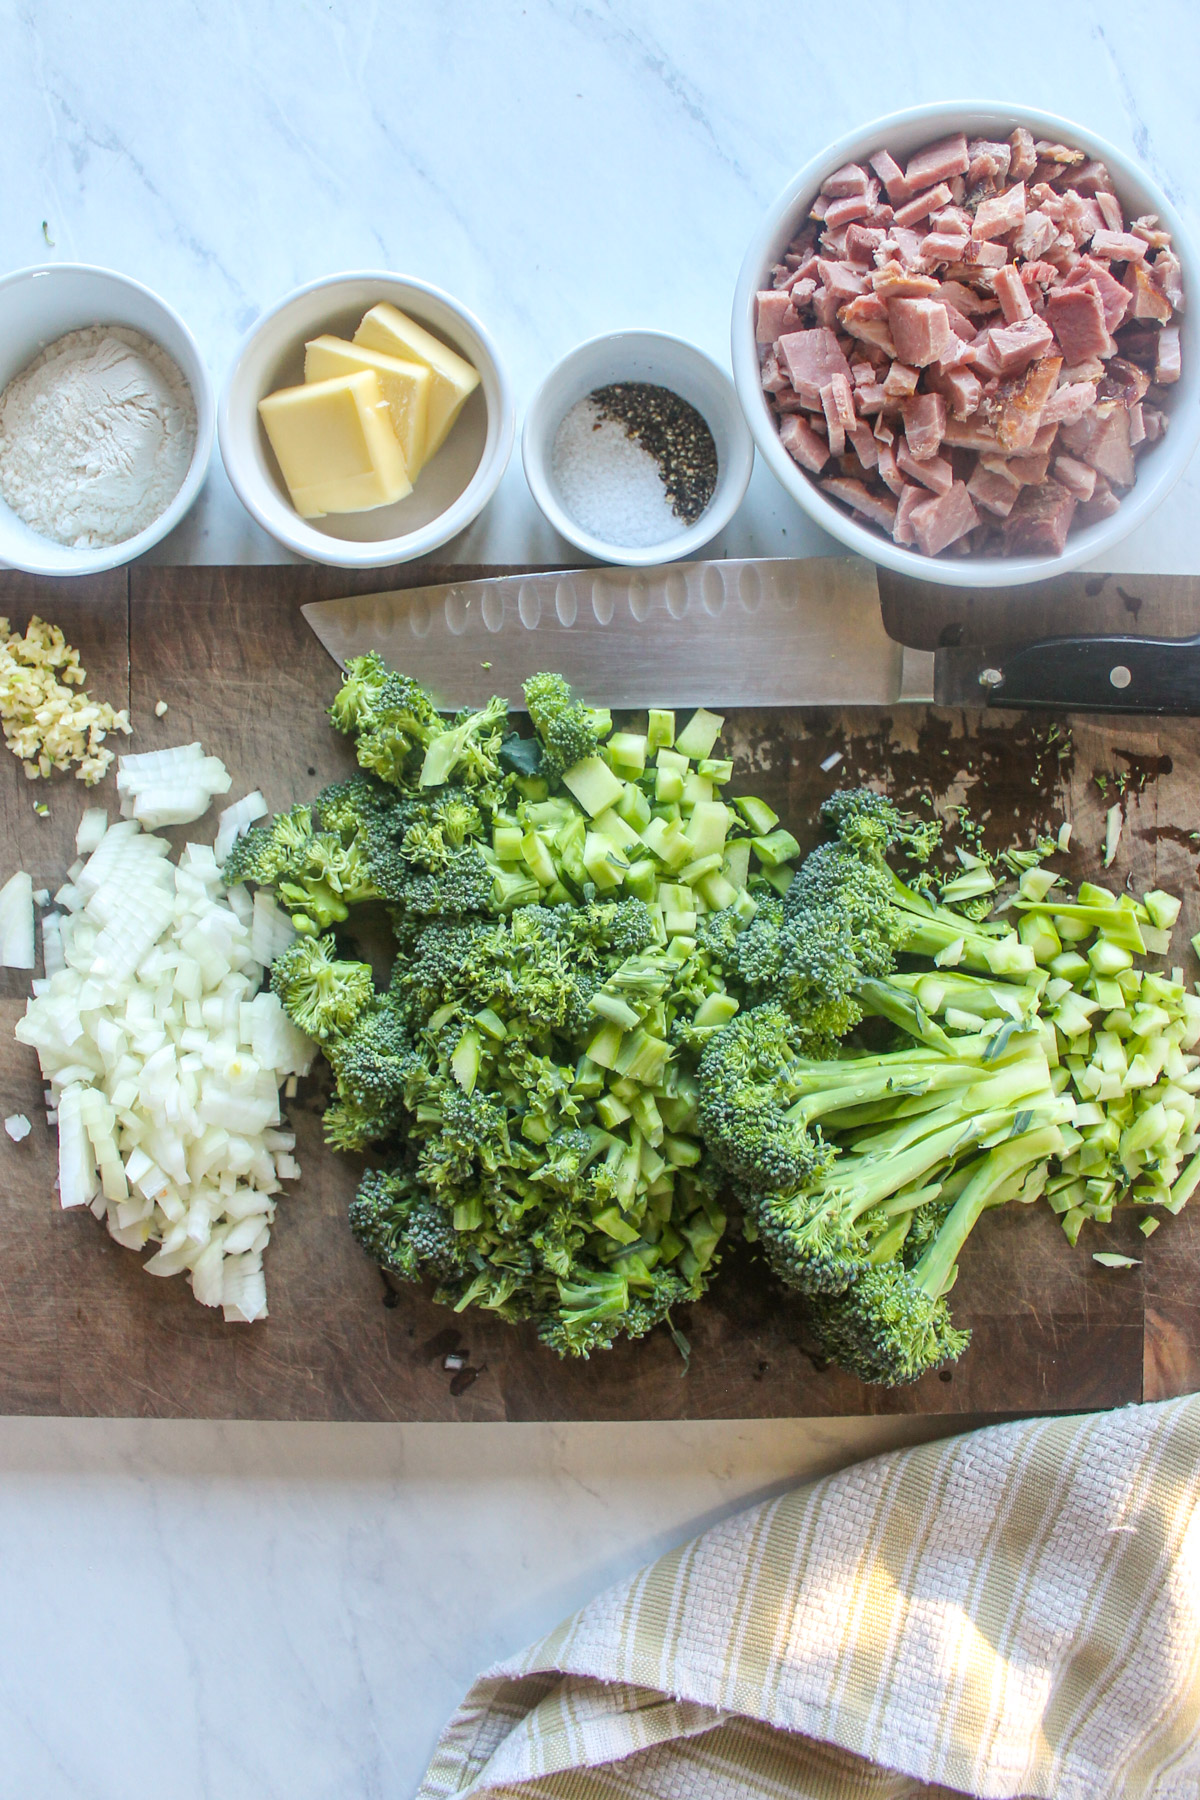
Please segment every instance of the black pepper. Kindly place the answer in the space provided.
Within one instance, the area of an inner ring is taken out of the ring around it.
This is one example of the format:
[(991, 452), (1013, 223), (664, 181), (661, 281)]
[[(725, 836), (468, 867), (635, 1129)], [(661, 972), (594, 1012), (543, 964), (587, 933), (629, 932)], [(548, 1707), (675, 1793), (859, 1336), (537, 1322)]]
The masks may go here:
[(602, 420), (613, 420), (624, 424), (627, 433), (656, 461), (672, 511), (688, 526), (696, 522), (710, 502), (717, 483), (718, 459), (712, 432), (699, 410), (668, 388), (644, 382), (623, 382), (600, 387), (589, 396)]

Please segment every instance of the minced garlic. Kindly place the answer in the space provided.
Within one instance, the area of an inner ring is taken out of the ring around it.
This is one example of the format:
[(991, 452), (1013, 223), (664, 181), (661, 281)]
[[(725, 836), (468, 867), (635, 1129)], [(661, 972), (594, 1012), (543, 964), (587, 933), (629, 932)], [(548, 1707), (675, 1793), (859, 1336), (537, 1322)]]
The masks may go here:
[(10, 749), (21, 759), (28, 778), (48, 777), (53, 769), (67, 770), (76, 763), (76, 777), (90, 786), (102, 779), (116, 753), (101, 746), (108, 731), (115, 730), (130, 734), (128, 712), (94, 700), (82, 689), (87, 674), (80, 665), (78, 652), (67, 644), (61, 631), (34, 615), (24, 635), (11, 632), (8, 620), (0, 617), (0, 724)]

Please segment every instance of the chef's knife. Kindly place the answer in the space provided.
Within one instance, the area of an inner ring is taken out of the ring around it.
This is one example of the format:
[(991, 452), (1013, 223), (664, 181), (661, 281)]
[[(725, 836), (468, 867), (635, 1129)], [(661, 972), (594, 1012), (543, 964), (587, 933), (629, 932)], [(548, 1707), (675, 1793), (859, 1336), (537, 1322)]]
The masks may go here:
[[(887, 573), (883, 613), (873, 564), (841, 557), (680, 563), (653, 569), (598, 568), (495, 577), (308, 604), (302, 610), (320, 641), (339, 664), (371, 648), (427, 684), (445, 706), (478, 705), (498, 691), (520, 706), (522, 682), (537, 668), (559, 669), (582, 692), (628, 706), (698, 704), (718, 697), (725, 705), (892, 705), (904, 701), (1078, 710), (1200, 713), (1200, 640), (1054, 634), (1029, 626), (1053, 619), (1070, 628), (1087, 619), (1086, 594), (1117, 578), (1091, 577), (1077, 605), (1042, 605), (1031, 590), (1006, 590), (1009, 608), (985, 608), (982, 617), (1025, 622), (1026, 643), (944, 644), (935, 651), (902, 644), (905, 582)], [(1117, 599), (1138, 624), (1200, 625), (1200, 591), (1174, 577), (1149, 580), (1171, 590), (1169, 606), (1158, 610), (1132, 595), (1136, 577), (1096, 604), (1097, 624), (1111, 621)], [(913, 582), (910, 588), (914, 617), (929, 584)], [(931, 615), (926, 604), (920, 640), (928, 645)]]

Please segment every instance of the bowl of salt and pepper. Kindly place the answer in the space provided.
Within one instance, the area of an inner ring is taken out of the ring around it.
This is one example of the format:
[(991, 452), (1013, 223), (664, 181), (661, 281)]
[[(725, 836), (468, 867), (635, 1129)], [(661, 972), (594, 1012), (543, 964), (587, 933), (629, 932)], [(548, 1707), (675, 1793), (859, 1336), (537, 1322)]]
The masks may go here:
[(753, 463), (753, 444), (730, 381), (705, 355), (681, 340), (651, 331), (625, 331), (596, 338), (578, 347), (552, 370), (529, 405), (522, 436), (522, 460), (530, 490), (549, 523), (579, 550), (598, 560), (630, 566), (647, 566), (694, 554), (729, 523), (745, 495)]

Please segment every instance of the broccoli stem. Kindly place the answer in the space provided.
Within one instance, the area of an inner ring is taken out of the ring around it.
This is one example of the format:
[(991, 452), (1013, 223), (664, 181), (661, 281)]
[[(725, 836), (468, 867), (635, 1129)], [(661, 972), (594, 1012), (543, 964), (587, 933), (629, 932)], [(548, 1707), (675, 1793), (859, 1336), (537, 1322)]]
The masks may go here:
[(988, 1152), (981, 1160), (951, 1210), (933, 1243), (927, 1248), (911, 1272), (914, 1283), (932, 1300), (946, 1292), (952, 1283), (959, 1254), (982, 1213), (997, 1201), (1014, 1176), (1062, 1149), (1062, 1136), (1057, 1126), (1047, 1125), (1016, 1135)]

